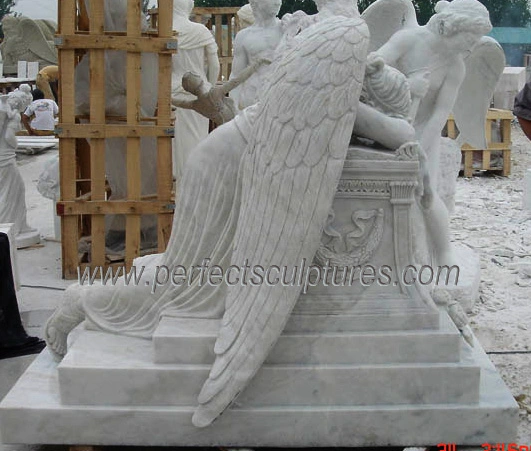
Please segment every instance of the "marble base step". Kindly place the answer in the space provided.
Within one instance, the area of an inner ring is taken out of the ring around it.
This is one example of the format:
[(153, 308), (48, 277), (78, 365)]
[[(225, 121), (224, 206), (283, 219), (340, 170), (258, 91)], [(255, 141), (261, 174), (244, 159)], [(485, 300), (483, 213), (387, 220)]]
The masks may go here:
[(518, 406), (477, 341), (474, 350), (463, 345), (462, 354), (465, 359), (481, 366), (480, 403), (464, 405), (447, 404), (443, 405), (351, 406), (244, 408), (235, 405), (210, 427), (203, 429), (196, 429), (191, 422), (194, 405), (182, 407), (160, 407), (74, 406), (62, 405), (60, 401), (57, 365), (46, 350), (36, 360), (0, 404), (0, 434), (4, 443), (38, 444), (172, 446), (296, 447), (317, 447), (424, 446), (442, 443), (455, 443), (459, 445), (480, 445), (484, 443), (510, 443), (515, 440), (518, 421)]
[(418, 303), (404, 295), (386, 295), (380, 292), (358, 297), (352, 294), (349, 287), (337, 288), (330, 287), (325, 289), (321, 294), (310, 293), (300, 296), (284, 330), (292, 333), (315, 332), (323, 333), (344, 332), (361, 332), (415, 330), (431, 330), (439, 327), (439, 313), (435, 307), (432, 308), (419, 301)]
[[(238, 398), (239, 405), (260, 407), (273, 406), (312, 406), (335, 405), (339, 406), (415, 404), (464, 404), (478, 402), (480, 369), (470, 361), (462, 361), (458, 363), (400, 364), (361, 365), (356, 363), (345, 365), (264, 365), (255, 377), (250, 385)], [(195, 404), (198, 394), (210, 371), (211, 364), (200, 365), (180, 364), (154, 364), (151, 341), (84, 330), (72, 345), (67, 355), (58, 367), (61, 399), (64, 404), (77, 405), (187, 406)]]
[[(456, 327), (446, 315), (441, 315), (439, 328), (430, 330), (379, 332), (307, 333), (283, 333), (265, 363), (271, 364), (351, 364), (414, 363), (443, 363), (458, 362), (461, 337)], [(219, 320), (196, 320), (164, 317), (153, 337), (155, 363), (193, 364), (211, 364), (214, 359), (214, 345), (219, 327)]]

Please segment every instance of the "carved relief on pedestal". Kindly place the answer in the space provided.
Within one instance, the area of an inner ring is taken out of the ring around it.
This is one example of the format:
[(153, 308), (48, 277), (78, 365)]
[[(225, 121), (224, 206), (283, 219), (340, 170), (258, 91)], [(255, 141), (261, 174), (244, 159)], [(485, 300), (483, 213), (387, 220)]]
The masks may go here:
[(335, 213), (333, 209), (331, 210), (325, 227), (321, 244), (314, 259), (316, 263), (322, 266), (328, 265), (334, 267), (343, 268), (362, 265), (369, 261), (380, 244), (383, 236), (384, 222), (384, 210), (380, 208), (372, 210), (356, 210), (351, 214), (351, 224), (339, 225), (334, 224), (335, 217)]

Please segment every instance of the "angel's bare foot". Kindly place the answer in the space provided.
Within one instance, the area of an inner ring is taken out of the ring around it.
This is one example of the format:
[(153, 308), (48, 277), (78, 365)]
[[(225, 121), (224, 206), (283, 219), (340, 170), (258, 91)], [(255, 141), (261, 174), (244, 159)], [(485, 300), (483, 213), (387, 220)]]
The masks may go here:
[(68, 289), (65, 293), (63, 303), (54, 313), (45, 326), (45, 339), (49, 349), (57, 359), (61, 359), (66, 355), (67, 349), (67, 342), (68, 334), (79, 324), (85, 319), (85, 316), (80, 297), (79, 288), (74, 286)]

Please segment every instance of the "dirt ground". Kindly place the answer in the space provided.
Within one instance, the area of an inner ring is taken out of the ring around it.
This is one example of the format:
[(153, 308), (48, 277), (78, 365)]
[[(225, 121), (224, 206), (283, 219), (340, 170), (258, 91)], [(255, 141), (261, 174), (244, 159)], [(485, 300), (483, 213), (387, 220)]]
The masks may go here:
[(479, 301), (470, 316), (473, 330), (521, 406), (518, 444), (530, 446), (531, 442), (531, 212), (523, 209), (524, 179), (527, 168), (531, 169), (531, 145), (518, 125), (513, 125), (512, 174), (509, 178), (481, 174), (469, 179), (458, 179), (455, 213), (451, 221), (452, 239), (476, 250), (480, 254), (482, 270)]

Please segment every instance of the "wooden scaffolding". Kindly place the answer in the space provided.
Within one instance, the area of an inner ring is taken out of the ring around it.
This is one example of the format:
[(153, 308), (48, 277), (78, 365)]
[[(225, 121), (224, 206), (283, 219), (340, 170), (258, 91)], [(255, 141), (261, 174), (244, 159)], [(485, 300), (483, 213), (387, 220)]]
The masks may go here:
[[(193, 9), (192, 18), (195, 21), (203, 24), (212, 31), (218, 47), (218, 55), (221, 67), (219, 81), (228, 81), (232, 69), (233, 53), (233, 41), (235, 36), (241, 29), (239, 18), (237, 13), (241, 7), (197, 7)], [(159, 12), (157, 8), (153, 8), (149, 10), (151, 26), (156, 28), (158, 22)]]
[[(173, 128), (171, 112), (171, 84), (172, 56), (177, 47), (172, 28), (173, 0), (158, 0), (159, 17), (156, 29), (142, 31), (141, 0), (127, 0), (127, 32), (105, 32), (104, 0), (91, 0), (88, 14), (83, 0), (59, 0), (59, 26), (56, 40), (59, 56), (60, 78), (60, 119), (56, 132), (60, 140), (61, 199), (57, 206), (57, 214), (61, 216), (63, 277), (69, 279), (78, 277), (78, 267), (82, 272), (88, 265), (93, 270), (113, 265), (106, 254), (105, 239), (105, 215), (125, 215), (125, 265), (129, 268), (135, 258), (141, 255), (141, 219), (143, 215), (157, 215), (158, 252), (164, 252), (171, 233), (173, 207), (172, 196), (173, 181), (171, 164)], [(127, 52), (126, 82), (127, 114), (124, 118), (106, 117), (105, 80), (105, 55), (107, 50), (121, 50)], [(108, 200), (105, 160), (106, 140), (111, 138), (124, 138), (127, 143), (125, 174), (127, 178), (127, 194), (125, 199)], [(146, 118), (141, 115), (141, 52), (158, 54), (158, 102), (155, 117)], [(141, 137), (156, 137), (157, 183), (157, 194), (144, 199), (141, 192), (142, 169), (141, 162)], [(90, 115), (85, 118), (76, 117), (76, 97), (75, 70), (81, 56), (89, 53), (90, 67)], [(78, 249), (80, 239), (84, 236), (90, 236), (90, 253), (83, 256)]]

